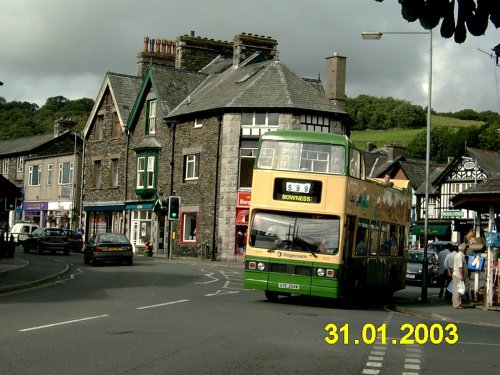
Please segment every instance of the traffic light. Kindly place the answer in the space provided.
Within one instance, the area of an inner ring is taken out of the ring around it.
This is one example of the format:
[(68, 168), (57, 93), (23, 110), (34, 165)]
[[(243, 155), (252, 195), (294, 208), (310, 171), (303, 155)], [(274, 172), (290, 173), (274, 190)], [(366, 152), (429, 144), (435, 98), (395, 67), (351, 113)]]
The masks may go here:
[(179, 220), (180, 212), (180, 208), (181, 198), (178, 196), (169, 196), (168, 203), (168, 219), (171, 220)]
[(5, 198), (5, 210), (7, 211), (11, 211), (16, 209), (17, 198)]

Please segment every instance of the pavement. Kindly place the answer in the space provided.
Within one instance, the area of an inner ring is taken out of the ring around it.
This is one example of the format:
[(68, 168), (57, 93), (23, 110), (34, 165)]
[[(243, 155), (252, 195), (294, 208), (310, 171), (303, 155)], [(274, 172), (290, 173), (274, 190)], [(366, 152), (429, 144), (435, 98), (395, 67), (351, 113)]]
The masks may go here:
[[(448, 301), (438, 298), (437, 289), (428, 289), (427, 302), (421, 302), (415, 298), (404, 297), (404, 292), (395, 293), (394, 304), (387, 306), (388, 309), (402, 313), (431, 319), (457, 323), (473, 324), (487, 326), (500, 327), (500, 306), (492, 306), (487, 309), (483, 306), (485, 302), (465, 304), (463, 309), (454, 309)], [(20, 254), (19, 248), (13, 258), (0, 258), (0, 296), (44, 285), (55, 281), (70, 270), (70, 265), (63, 261), (57, 260), (49, 256), (39, 256)], [(152, 260), (167, 262), (179, 262), (183, 259), (169, 259), (163, 256), (153, 256)], [(230, 266), (243, 266), (243, 263), (224, 263), (215, 262), (211, 265)], [(194, 261), (190, 258), (189, 263)]]

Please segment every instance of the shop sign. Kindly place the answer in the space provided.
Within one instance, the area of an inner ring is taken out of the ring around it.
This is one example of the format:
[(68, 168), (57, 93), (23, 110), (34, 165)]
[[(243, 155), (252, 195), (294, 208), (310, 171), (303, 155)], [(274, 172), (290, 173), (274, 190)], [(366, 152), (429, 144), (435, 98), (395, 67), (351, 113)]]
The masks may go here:
[(237, 207), (250, 207), (251, 192), (238, 192), (237, 201)]
[(444, 218), (459, 217), (463, 217), (464, 215), (463, 211), (461, 210), (450, 210), (446, 211), (442, 211), (441, 213), (441, 217)]

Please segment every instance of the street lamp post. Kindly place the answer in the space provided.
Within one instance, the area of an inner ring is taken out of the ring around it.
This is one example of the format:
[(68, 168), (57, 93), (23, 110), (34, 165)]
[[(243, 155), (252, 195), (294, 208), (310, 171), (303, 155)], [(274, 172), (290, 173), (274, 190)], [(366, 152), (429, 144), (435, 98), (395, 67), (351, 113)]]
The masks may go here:
[(428, 234), (429, 199), (429, 193), (430, 157), (430, 145), (431, 125), (432, 79), (432, 48), (432, 30), (427, 31), (417, 32), (362, 32), (362, 38), (368, 40), (380, 40), (384, 34), (422, 34), (429, 35), (429, 71), (428, 94), (427, 117), (426, 148), (425, 188), (424, 229), (424, 254), (422, 266), (422, 275), (421, 298), (421, 302), (427, 302), (427, 286), (428, 258), (427, 254)]

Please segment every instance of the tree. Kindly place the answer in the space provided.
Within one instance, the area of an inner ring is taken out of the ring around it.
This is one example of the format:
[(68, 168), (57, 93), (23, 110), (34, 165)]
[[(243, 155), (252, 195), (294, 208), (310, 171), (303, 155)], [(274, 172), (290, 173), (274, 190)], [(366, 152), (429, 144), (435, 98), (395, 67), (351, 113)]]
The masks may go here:
[[(456, 133), (453, 129), (446, 127), (440, 127), (432, 129), (430, 140), (430, 159), (437, 163), (445, 163), (449, 157), (458, 157), (463, 155), (463, 148), (461, 153), (457, 153), (453, 145), (449, 143), (450, 139), (455, 139)], [(422, 159), (426, 159), (426, 155), (427, 135), (426, 131), (422, 131), (416, 135), (414, 139), (407, 145), (407, 156), (411, 158)]]
[(478, 136), (479, 140), (479, 148), (489, 150), (496, 151), (500, 150), (500, 136), (499, 132), (500, 126), (497, 124), (493, 124), (491, 125), (486, 125), (482, 131)]
[[(497, 0), (397, 0), (401, 5), (402, 17), (409, 22), (414, 22), (418, 20), (424, 29), (430, 30), (438, 26), (441, 21), (440, 33), (443, 38), (450, 38), (453, 36), (456, 43), (462, 43), (466, 40), (467, 34), (467, 30), (474, 36), (479, 36), (484, 35), (490, 21), (496, 28), (500, 27), (500, 4)], [(458, 15), (455, 23), (455, 13)], [(374, 0), (380, 2), (385, 0)]]

